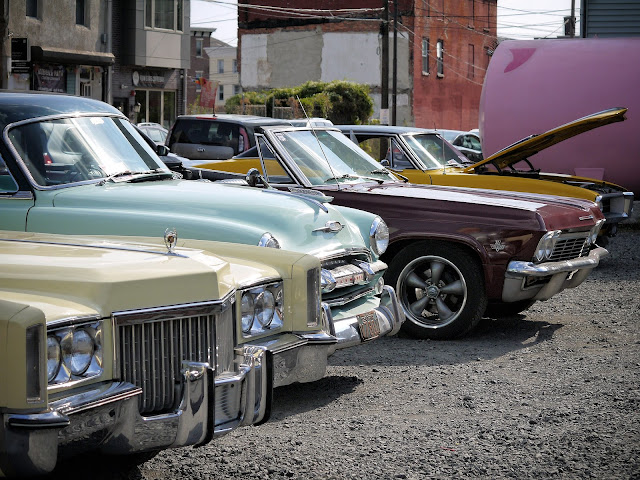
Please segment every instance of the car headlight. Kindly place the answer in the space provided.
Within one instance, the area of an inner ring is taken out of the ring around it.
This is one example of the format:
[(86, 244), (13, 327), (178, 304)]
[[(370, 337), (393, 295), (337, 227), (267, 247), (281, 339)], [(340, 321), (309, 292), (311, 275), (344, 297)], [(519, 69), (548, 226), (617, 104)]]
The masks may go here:
[(386, 224), (380, 217), (376, 217), (373, 222), (371, 226), (370, 233), (370, 243), (373, 250), (375, 254), (379, 256), (383, 254), (386, 250), (388, 246), (389, 242), (389, 232), (388, 228)]
[(250, 288), (241, 292), (241, 324), (243, 333), (247, 336), (257, 335), (281, 327), (283, 323), (284, 313), (284, 294), (282, 281)]
[(595, 202), (600, 210), (601, 210), (602, 212), (603, 208), (602, 196), (599, 195), (595, 198)]
[(557, 230), (548, 232), (541, 238), (539, 242), (535, 253), (535, 257), (537, 261), (542, 261), (550, 259), (552, 255), (559, 236), (561, 232)]
[(70, 381), (74, 381), (99, 375), (102, 373), (103, 356), (102, 343), (102, 322), (93, 320), (89, 323), (77, 324), (52, 329), (47, 332), (47, 376), (49, 384), (58, 384)]
[(281, 248), (279, 243), (277, 239), (270, 233), (269, 232), (265, 232), (260, 239), (258, 243), (258, 246), (263, 247), (274, 248), (278, 249)]
[(47, 378), (49, 383), (54, 380), (59, 370), (61, 363), (61, 349), (59, 341), (56, 337), (51, 335), (47, 337)]

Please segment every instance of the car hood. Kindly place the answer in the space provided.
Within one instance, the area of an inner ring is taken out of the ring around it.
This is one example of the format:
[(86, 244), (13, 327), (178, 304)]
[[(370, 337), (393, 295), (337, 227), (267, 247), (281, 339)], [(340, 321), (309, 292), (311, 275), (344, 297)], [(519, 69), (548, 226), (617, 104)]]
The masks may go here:
[(599, 127), (613, 123), (625, 121), (626, 108), (612, 108), (607, 110), (589, 115), (553, 129), (541, 134), (533, 135), (520, 140), (479, 162), (465, 168), (464, 173), (472, 173), (482, 166), (488, 164), (494, 164), (498, 169), (503, 169), (520, 161), (526, 159), (540, 151), (574, 136)]
[[(307, 253), (321, 257), (325, 253), (350, 248), (363, 248), (368, 245), (355, 224), (344, 218), (341, 208), (274, 190), (263, 190), (244, 186), (187, 180), (166, 180), (137, 183), (108, 183), (65, 188), (55, 191), (51, 206), (41, 199), (29, 213), (27, 230), (92, 235), (136, 235), (141, 236), (162, 235), (166, 228), (176, 227), (179, 238), (189, 238), (256, 245), (265, 232), (271, 233), (279, 242), (282, 249)], [(343, 227), (339, 232), (322, 231), (329, 221), (339, 221)]]
[[(230, 265), (225, 259), (201, 250), (177, 247), (171, 255), (166, 247), (149, 244), (129, 244), (113, 239), (27, 233), (0, 232), (0, 298), (32, 305), (45, 310), (48, 321), (90, 315), (109, 316), (111, 312), (206, 301), (222, 298), (236, 288)], [(276, 275), (273, 270), (263, 271), (265, 267), (256, 263), (257, 274), (268, 277)]]

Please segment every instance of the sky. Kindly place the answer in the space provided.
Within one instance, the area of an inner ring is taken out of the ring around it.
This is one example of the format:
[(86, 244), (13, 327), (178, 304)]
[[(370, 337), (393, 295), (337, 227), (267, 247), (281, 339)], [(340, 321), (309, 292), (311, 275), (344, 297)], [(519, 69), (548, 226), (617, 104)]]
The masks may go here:
[[(498, 36), (514, 39), (529, 39), (543, 37), (556, 37), (564, 34), (563, 21), (564, 16), (569, 16), (571, 9), (571, 0), (498, 0)], [(237, 47), (237, 0), (191, 0), (191, 28), (217, 28), (211, 36)], [(576, 10), (576, 33), (579, 33), (579, 0), (575, 0)]]

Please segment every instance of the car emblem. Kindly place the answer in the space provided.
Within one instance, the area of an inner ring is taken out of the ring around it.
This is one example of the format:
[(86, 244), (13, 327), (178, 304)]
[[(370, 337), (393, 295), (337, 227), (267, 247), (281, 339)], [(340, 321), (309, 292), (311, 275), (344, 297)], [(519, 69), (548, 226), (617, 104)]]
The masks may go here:
[(497, 239), (489, 246), (497, 252), (499, 252), (505, 249), (507, 247), (506, 246), (501, 240)]
[(166, 228), (164, 235), (164, 241), (167, 248), (169, 254), (173, 254), (175, 246), (176, 246), (178, 237), (177, 232), (175, 228)]
[(336, 233), (342, 230), (343, 226), (340, 222), (331, 220), (327, 221), (324, 227), (318, 228), (313, 230), (315, 233), (316, 231), (331, 232)]

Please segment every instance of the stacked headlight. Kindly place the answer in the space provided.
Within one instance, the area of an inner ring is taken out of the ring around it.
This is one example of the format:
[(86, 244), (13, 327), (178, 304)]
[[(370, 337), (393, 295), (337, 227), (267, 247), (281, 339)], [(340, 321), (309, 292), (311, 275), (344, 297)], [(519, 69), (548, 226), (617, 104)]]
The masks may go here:
[(102, 338), (103, 334), (103, 326), (101, 321), (93, 321), (89, 323), (79, 324), (51, 329), (47, 333), (47, 377), (49, 385), (53, 385), (71, 381), (79, 380), (102, 374), (103, 354)]
[(265, 232), (260, 239), (258, 243), (258, 246), (263, 247), (280, 249), (280, 245), (278, 241), (271, 233), (267, 232)]
[(387, 225), (380, 217), (376, 217), (373, 222), (371, 226), (370, 233), (370, 243), (373, 250), (375, 254), (379, 256), (383, 254), (386, 250), (388, 246), (389, 242), (389, 230)]
[(561, 231), (557, 230), (548, 232), (541, 238), (539, 242), (535, 253), (535, 257), (537, 261), (542, 261), (549, 260), (553, 253), (555, 246), (560, 235)]
[(283, 323), (284, 311), (284, 294), (282, 281), (270, 284), (253, 287), (242, 291), (240, 304), (241, 308), (241, 322), (242, 330), (245, 336), (258, 335), (281, 327)]

